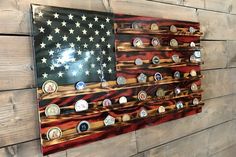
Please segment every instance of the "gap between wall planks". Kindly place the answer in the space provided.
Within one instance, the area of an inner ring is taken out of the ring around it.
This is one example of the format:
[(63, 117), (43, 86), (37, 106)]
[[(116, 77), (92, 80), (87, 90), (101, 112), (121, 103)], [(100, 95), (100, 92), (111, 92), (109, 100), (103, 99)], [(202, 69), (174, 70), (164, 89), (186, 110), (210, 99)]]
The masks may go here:
[[(201, 10), (194, 11), (195, 9), (161, 3), (155, 2), (147, 2), (142, 0), (135, 4), (135, 1), (125, 1), (121, 0), (120, 2), (116, 1), (111, 1), (111, 7), (120, 10), (113, 5), (118, 4), (121, 7), (129, 5), (129, 8), (123, 10), (126, 14), (129, 10), (134, 14), (146, 15), (144, 14), (156, 14), (161, 17), (164, 16), (168, 16), (175, 19), (174, 15), (183, 20), (183, 18), (196, 17), (195, 20), (199, 20), (205, 33), (204, 39), (223, 40), (235, 40), (234, 29), (235, 15), (232, 15), (216, 12)], [(226, 85), (227, 81), (224, 83), (220, 82), (224, 79), (229, 80), (233, 79), (235, 74), (230, 69), (226, 70), (224, 69), (210, 70), (210, 69), (231, 67), (235, 67), (234, 41), (203, 41), (205, 42), (203, 58), (205, 62), (204, 69), (208, 69), (203, 80), (208, 79), (205, 84), (207, 89), (210, 88), (208, 92), (210, 93), (209, 97), (212, 103), (205, 103), (211, 105), (211, 110), (207, 110), (213, 117), (218, 115), (223, 110), (227, 107), (233, 105), (227, 105), (236, 102), (232, 100), (224, 103), (226, 100), (222, 96), (223, 101), (219, 101), (224, 104), (220, 109), (213, 107), (219, 100), (213, 98), (220, 96), (227, 95), (235, 91), (233, 86)], [(27, 46), (27, 44), (23, 43), (16, 37), (12, 36), (0, 49), (1, 57), (3, 53), (6, 56), (0, 58), (0, 62), (1, 66), (0, 75), (3, 86), (2, 90), (6, 90), (28, 88), (34, 86), (31, 60), (29, 56), (31, 51), (25, 51), (29, 54), (24, 54), (25, 50), (20, 50)], [(12, 143), (17, 143), (37, 138), (37, 131), (33, 130), (37, 125), (27, 125), (30, 134), (26, 133), (22, 137), (18, 135), (25, 131), (21, 126), (24, 122), (29, 121), (33, 117), (38, 117), (33, 113), (35, 109), (31, 107), (34, 103), (27, 101), (18, 101), (19, 97), (15, 97), (26, 90), (14, 90), (12, 91), (7, 91), (9, 97), (5, 97), (5, 92), (1, 92), (2, 96), (1, 103), (3, 98), (9, 100), (0, 104), (10, 109), (15, 108), (19, 110), (8, 112), (8, 116), (3, 118), (9, 122), (15, 122), (8, 125), (8, 130), (12, 130), (14, 135), (19, 142), (14, 141), (14, 136)], [(6, 13), (0, 14), (0, 25), (5, 27), (0, 27), (0, 32), (7, 34), (30, 34), (23, 23), (20, 28), (18, 25), (20, 20), (23, 19), (18, 16), (27, 17), (26, 13), (29, 9), (27, 0), (25, 1), (18, 1), (18, 6), (11, 0), (4, 2), (2, 2), (7, 4), (0, 5), (0, 12), (5, 12), (6, 9), (13, 10), (14, 14), (9, 21), (11, 13), (7, 14)], [(88, 1), (76, 4), (76, 2), (72, 0), (73, 1), (64, 1), (66, 7), (70, 7), (70, 5), (74, 7), (79, 4), (81, 8), (94, 9), (100, 8), (104, 12), (104, 7), (100, 1), (94, 1), (95, 3), (91, 4), (91, 1)], [(157, 9), (153, 12), (143, 13), (142, 6), (147, 7), (151, 5)], [(182, 128), (186, 121), (190, 123), (193, 121), (191, 116), (183, 121), (177, 128)], [(183, 8), (182, 14), (173, 15), (167, 10), (170, 9), (176, 12)], [(163, 132), (175, 125), (171, 123), (162, 127)], [(220, 115), (217, 119), (228, 117), (229, 110), (227, 109), (221, 117)], [(20, 44), (15, 44), (14, 42), (7, 47), (5, 45), (15, 38)], [(32, 94), (29, 96), (23, 96), (22, 99), (27, 99), (31, 100), (36, 95)], [(58, 1), (54, 0), (45, 2), (51, 5), (57, 5)], [(31, 117), (22, 120), (22, 117), (31, 111)], [(18, 122), (23, 122), (16, 126), (16, 131), (12, 127)], [(181, 131), (177, 137), (176, 133), (173, 138), (178, 138), (182, 136)], [(168, 138), (160, 136), (159, 138), (168, 142)], [(212, 118), (212, 122), (217, 124), (219, 122), (213, 118)], [(158, 128), (154, 128), (149, 132), (154, 132)], [(208, 0), (216, 3), (221, 1), (212, 0)], [(29, 47), (31, 44), (31, 39), (27, 39), (29, 43)], [(30, 89), (28, 93), (33, 93), (35, 91)], [(22, 16), (22, 12), (21, 9), (25, 9), (25, 12)], [(127, 151), (128, 148), (124, 148), (119, 150)], [(12, 66), (10, 70), (5, 69), (9, 66)], [(188, 2), (194, 4), (191, 0), (185, 0)], [(133, 154), (136, 149), (132, 146)], [(210, 78), (206, 75), (210, 71)], [(196, 16), (192, 16), (191, 12), (197, 15)], [(209, 113), (204, 113), (207, 118)], [(10, 54), (8, 54), (11, 47), (12, 49)], [(130, 140), (136, 140), (132, 138), (127, 138)], [(9, 73), (12, 77), (7, 77)], [(197, 119), (195, 121), (201, 121), (201, 119)], [(7, 132), (7, 128), (2, 131)], [(190, 134), (187, 130), (185, 134)], [(236, 83), (231, 82), (234, 86)], [(29, 104), (24, 107), (25, 103)], [(197, 130), (201, 130), (201, 128), (197, 128)], [(84, 154), (86, 154), (86, 150), (84, 150)], [(16, 56), (21, 54), (21, 57)], [(120, 145), (115, 145), (120, 148)], [(15, 56), (12, 58), (8, 56)], [(32, 79), (28, 81), (25, 79)], [(11, 88), (7, 89), (9, 85)], [(26, 62), (23, 60), (29, 60)], [(33, 123), (37, 121), (35, 119)], [(128, 152), (126, 155), (130, 155)], [(231, 12), (233, 13), (234, 8)], [(210, 18), (211, 24), (209, 21)], [(203, 109), (204, 112), (205, 107)]]

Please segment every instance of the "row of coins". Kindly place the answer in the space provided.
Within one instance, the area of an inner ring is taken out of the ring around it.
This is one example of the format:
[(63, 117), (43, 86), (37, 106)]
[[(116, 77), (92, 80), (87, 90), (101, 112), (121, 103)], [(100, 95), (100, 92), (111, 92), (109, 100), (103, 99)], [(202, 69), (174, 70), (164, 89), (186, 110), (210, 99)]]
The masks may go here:
[[(133, 39), (133, 43), (132, 41), (134, 47), (143, 47), (144, 45), (144, 44), (141, 38), (137, 37)], [(161, 46), (161, 42), (160, 41), (157, 37), (153, 37), (151, 41), (150, 40), (150, 44), (154, 47), (156, 47)], [(179, 44), (177, 40), (175, 39), (171, 39), (169, 43), (170, 46), (173, 47), (178, 47)], [(193, 42), (190, 42), (189, 46), (191, 47), (195, 47), (197, 45)]]
[[(53, 116), (60, 115), (60, 107), (56, 104), (51, 104), (47, 106), (45, 110), (45, 115), (48, 116)], [(81, 99), (77, 101), (74, 106), (76, 112), (79, 112), (88, 110), (89, 106), (88, 102), (86, 100), (82, 99)], [(141, 90), (137, 95), (137, 97), (139, 101), (143, 101), (147, 99), (148, 95), (147, 94), (144, 90)], [(165, 92), (162, 88), (158, 88), (156, 92), (156, 96), (159, 98), (164, 98), (165, 96)], [(113, 106), (112, 105), (112, 101), (109, 99), (104, 99), (102, 103), (103, 107)], [(196, 92), (199, 90), (197, 84), (193, 83), (191, 85), (191, 90), (192, 92)], [(119, 98), (119, 103), (122, 104), (129, 102), (125, 96), (123, 96)], [(176, 96), (181, 94), (181, 89), (178, 87), (177, 86), (174, 90), (174, 92)]]
[[(142, 25), (140, 24), (142, 23), (137, 22), (133, 22), (132, 25), (132, 29), (143, 29)], [(159, 26), (155, 23), (153, 23), (149, 26), (150, 30), (154, 31), (158, 31), (159, 30)], [(173, 25), (169, 26), (169, 28), (170, 32), (174, 33), (178, 32), (178, 28), (174, 25)], [(188, 29), (189, 33), (195, 34), (194, 33), (198, 30), (193, 27), (191, 25)]]
[[(57, 139), (62, 137), (62, 130), (58, 127), (52, 127), (47, 131), (47, 135), (46, 135), (48, 140), (52, 140)], [(84, 120), (80, 122), (79, 123), (76, 127), (77, 132), (80, 133), (91, 130), (90, 129), (90, 123), (87, 121)], [(108, 115), (103, 121), (103, 122), (105, 126), (114, 125), (116, 119), (110, 115)], [(147, 117), (148, 115), (148, 111), (143, 107), (142, 107), (137, 116), (141, 118)], [(175, 105), (177, 110), (184, 108), (184, 103), (181, 101), (177, 101)], [(129, 114), (124, 114), (122, 117), (122, 121), (125, 122), (132, 120)], [(159, 107), (157, 110), (157, 114), (164, 113), (166, 112), (166, 110), (164, 106), (159, 106)], [(194, 106), (199, 104), (199, 100), (198, 98), (194, 98), (192, 101), (192, 105)]]

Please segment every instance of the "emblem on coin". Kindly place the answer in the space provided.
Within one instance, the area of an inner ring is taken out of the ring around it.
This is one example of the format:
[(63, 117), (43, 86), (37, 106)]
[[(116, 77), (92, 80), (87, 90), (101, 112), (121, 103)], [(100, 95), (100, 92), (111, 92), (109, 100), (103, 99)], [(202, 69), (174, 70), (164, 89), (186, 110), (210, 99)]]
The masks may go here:
[(123, 96), (119, 98), (119, 103), (122, 104), (127, 103), (127, 98), (124, 96)]
[(111, 125), (115, 124), (115, 118), (109, 115), (104, 119), (104, 122), (105, 126)]
[(198, 86), (194, 83), (192, 83), (191, 86), (191, 90), (194, 92), (198, 91)]
[(141, 83), (145, 83), (147, 80), (147, 76), (145, 74), (141, 73), (137, 78), (138, 82)]
[(58, 86), (56, 82), (52, 80), (48, 80), (44, 82), (42, 86), (42, 89), (44, 93), (53, 93), (57, 91), (58, 90)]
[(141, 101), (146, 99), (147, 97), (147, 93), (146, 92), (142, 90), (143, 91), (139, 91), (138, 95), (138, 99)]
[(176, 87), (174, 93), (175, 91), (175, 95), (179, 95), (181, 93), (181, 89), (178, 87)]
[(107, 107), (112, 105), (112, 103), (110, 99), (104, 99), (102, 105), (103, 103), (103, 107)]
[(158, 81), (163, 79), (161, 73), (157, 72), (156, 72), (154, 76), (154, 78), (157, 82)]
[(126, 80), (125, 77), (121, 76), (120, 75), (117, 79), (117, 83), (118, 85), (122, 85), (126, 84)]
[(196, 32), (196, 29), (193, 27), (189, 27), (189, 32), (193, 34), (194, 33)]
[(139, 111), (139, 116), (142, 118), (147, 116), (148, 114), (147, 110), (143, 108), (142, 108), (140, 112)]
[(60, 115), (60, 107), (58, 105), (54, 104), (51, 104), (47, 106), (45, 110), (45, 115), (48, 116), (53, 116)]
[(135, 64), (138, 65), (143, 65), (143, 63), (142, 59), (138, 58), (136, 59), (135, 60)]
[(179, 71), (176, 71), (174, 74), (174, 78), (176, 79), (180, 79), (181, 75)]
[(77, 126), (76, 130), (77, 128), (77, 132), (81, 133), (89, 130), (90, 129), (90, 125), (88, 121), (81, 121)]
[(132, 28), (135, 29), (140, 29), (141, 27), (140, 23), (134, 22), (132, 24)]
[(195, 51), (194, 54), (195, 57), (200, 58), (201, 56), (201, 51)]
[(122, 117), (122, 121), (125, 122), (130, 120), (131, 119), (129, 115), (128, 114), (124, 114)]
[(171, 39), (170, 42), (170, 46), (175, 47), (179, 46), (178, 45), (178, 41), (175, 39)]
[(86, 84), (85, 83), (80, 81), (81, 82), (77, 82), (75, 86), (77, 90), (81, 90), (85, 88), (86, 86)]
[(164, 113), (165, 111), (165, 107), (163, 106), (159, 106), (158, 111), (160, 113)]
[(62, 137), (62, 133), (61, 129), (57, 127), (52, 127), (54, 128), (50, 128), (47, 132), (47, 138), (48, 140), (52, 140), (57, 139)]
[(86, 100), (80, 99), (82, 100), (78, 100), (75, 104), (75, 108), (76, 112), (84, 111), (88, 109), (88, 102)]
[(170, 26), (170, 31), (174, 33), (178, 32), (177, 31), (177, 27), (173, 25)]
[(195, 43), (193, 42), (191, 42), (190, 45), (190, 47), (195, 47)]
[(181, 60), (178, 55), (172, 55), (172, 58), (173, 62), (178, 63), (182, 62), (181, 61)]
[(183, 108), (184, 106), (182, 101), (178, 101), (176, 104), (176, 108), (179, 109)]
[(160, 62), (160, 60), (158, 56), (154, 56), (152, 59), (152, 63), (155, 64), (159, 64)]
[(151, 43), (154, 47), (159, 46), (160, 46), (160, 42), (159, 39), (154, 37), (151, 41)]
[(190, 71), (190, 75), (193, 77), (196, 77), (197, 76), (197, 72), (193, 69)]
[(193, 105), (198, 105), (199, 103), (199, 99), (198, 98), (194, 98), (192, 102)]
[(151, 25), (151, 29), (152, 31), (156, 31), (159, 30), (159, 26), (155, 23), (152, 23)]
[(133, 46), (136, 47), (142, 47), (143, 45), (143, 43), (141, 39), (139, 38), (135, 38), (133, 41)]
[(165, 92), (162, 88), (158, 88), (160, 89), (157, 89), (156, 94), (156, 96), (160, 98), (165, 96)]

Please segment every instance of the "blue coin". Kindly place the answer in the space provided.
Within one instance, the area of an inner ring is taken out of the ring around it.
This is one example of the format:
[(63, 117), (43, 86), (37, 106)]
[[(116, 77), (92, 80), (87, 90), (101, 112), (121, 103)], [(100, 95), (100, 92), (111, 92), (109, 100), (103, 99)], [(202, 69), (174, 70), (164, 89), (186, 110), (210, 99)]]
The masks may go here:
[(156, 81), (161, 80), (163, 79), (161, 73), (157, 72), (156, 74), (155, 72), (154, 78)]
[(85, 88), (86, 86), (87, 85), (83, 82), (77, 82), (75, 86), (77, 90), (81, 90)]

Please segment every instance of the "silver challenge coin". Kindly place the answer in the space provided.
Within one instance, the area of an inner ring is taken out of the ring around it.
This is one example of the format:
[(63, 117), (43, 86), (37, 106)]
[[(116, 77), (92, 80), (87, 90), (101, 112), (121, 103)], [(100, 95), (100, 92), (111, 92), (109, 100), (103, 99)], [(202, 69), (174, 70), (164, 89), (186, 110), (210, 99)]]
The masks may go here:
[(103, 105), (103, 107), (107, 107), (112, 105), (112, 103), (110, 99), (104, 99), (102, 103)]
[(175, 93), (175, 95), (179, 95), (181, 93), (181, 89), (178, 87), (176, 87), (174, 91)]
[(191, 42), (190, 45), (190, 47), (195, 47), (196, 46), (194, 42)]
[(135, 38), (133, 41), (133, 46), (136, 47), (142, 47), (143, 45), (143, 43), (141, 39), (139, 38)]
[(162, 74), (158, 72), (156, 72), (154, 76), (154, 79), (157, 81), (159, 81), (163, 79)]
[(140, 23), (137, 22), (133, 22), (132, 25), (132, 29), (141, 29), (141, 27)]
[(194, 54), (195, 57), (200, 58), (201, 56), (201, 51), (195, 51)]
[(138, 98), (141, 102), (142, 101), (147, 99), (147, 93), (146, 92), (142, 90), (142, 92), (141, 90), (138, 94)]
[(176, 79), (180, 79), (181, 75), (179, 71), (176, 71), (174, 74), (174, 78)]
[(165, 111), (165, 107), (163, 106), (159, 106), (158, 111), (160, 113), (164, 113)]
[(198, 98), (194, 98), (192, 102), (192, 103), (194, 106), (199, 104), (199, 99)]
[(182, 101), (178, 101), (176, 104), (176, 108), (179, 109), (183, 108), (184, 106)]
[(136, 59), (135, 60), (135, 64), (138, 65), (143, 65), (143, 63), (142, 59), (138, 58)]
[(143, 83), (147, 82), (147, 76), (145, 74), (141, 73), (137, 78), (137, 79), (139, 83)]
[(120, 75), (117, 79), (117, 83), (118, 85), (122, 85), (126, 84), (126, 80), (125, 77), (121, 76)]
[(189, 32), (193, 34), (194, 33), (196, 32), (196, 29), (193, 27), (189, 27)]
[(58, 127), (55, 127), (51, 128), (48, 130), (46, 136), (47, 134), (47, 139), (50, 140), (58, 139), (62, 137), (62, 132), (60, 128)]
[(89, 107), (89, 105), (87, 101), (82, 99), (78, 100), (75, 104), (75, 111), (78, 112), (84, 111), (88, 109)]
[(56, 82), (52, 80), (48, 80), (44, 82), (42, 86), (42, 89), (44, 93), (53, 93), (57, 92), (58, 88), (58, 86)]
[(151, 42), (151, 44), (155, 47), (160, 46), (160, 42), (158, 38), (153, 38)]
[(172, 59), (174, 63), (180, 63), (181, 61), (181, 60), (178, 55), (172, 55)]
[(45, 114), (48, 118), (48, 116), (53, 116), (60, 115), (60, 107), (58, 105), (54, 104), (51, 104), (47, 106), (45, 110)]
[(139, 115), (141, 118), (149, 116), (148, 115), (148, 113), (146, 109), (142, 108), (140, 112), (139, 111)]
[(193, 63), (200, 63), (201, 62), (201, 58), (198, 58), (194, 56), (196, 55), (191, 55), (190, 58), (190, 62)]
[(198, 87), (197, 84), (193, 83), (191, 85), (191, 90), (194, 92), (198, 91)]
[(152, 31), (156, 31), (159, 30), (159, 26), (155, 23), (152, 23), (150, 28)]
[(195, 77), (197, 76), (197, 73), (193, 68), (190, 72), (190, 76)]
[(122, 104), (127, 103), (127, 98), (124, 96), (123, 96), (119, 98), (119, 103)]
[(165, 97), (165, 92), (162, 88), (158, 88), (160, 89), (157, 89), (156, 94), (156, 96), (160, 98)]
[(175, 39), (171, 39), (170, 42), (170, 46), (173, 47), (177, 47), (178, 45), (178, 41)]
[(170, 27), (170, 31), (173, 33), (176, 33), (177, 31), (177, 27), (175, 25), (171, 25)]
[(160, 62), (160, 60), (158, 56), (154, 56), (152, 59), (152, 63), (155, 64), (159, 64)]

